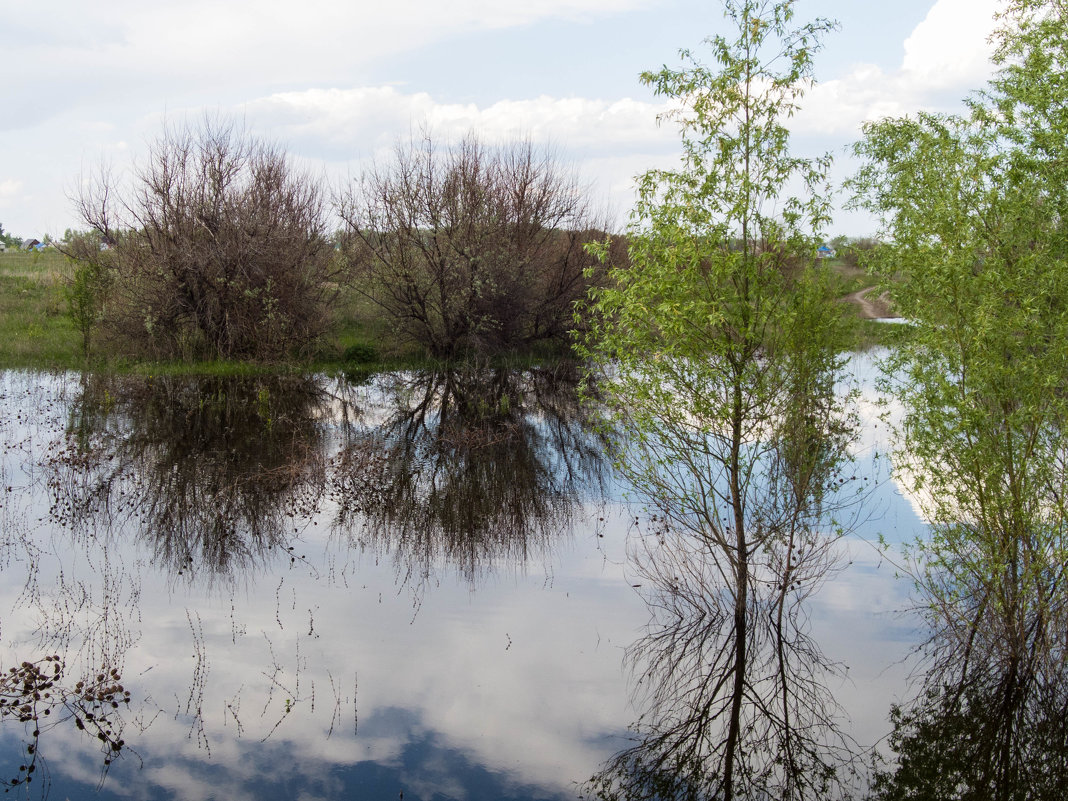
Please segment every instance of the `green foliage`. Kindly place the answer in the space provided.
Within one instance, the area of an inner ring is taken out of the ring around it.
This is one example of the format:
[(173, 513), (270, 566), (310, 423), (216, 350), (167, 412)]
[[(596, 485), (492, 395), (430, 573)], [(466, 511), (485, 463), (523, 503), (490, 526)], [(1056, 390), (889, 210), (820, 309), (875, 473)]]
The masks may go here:
[[(679, 170), (654, 170), (641, 177), (639, 196), (628, 233), (630, 265), (610, 265), (608, 285), (591, 291), (592, 329), (579, 353), (613, 369), (610, 397), (636, 431), (663, 432), (666, 426), (690, 429), (696, 437), (721, 437), (738, 450), (746, 443), (768, 443), (775, 423), (791, 405), (779, 389), (837, 366), (833, 345), (842, 331), (842, 319), (828, 303), (828, 285), (813, 258), (817, 242), (813, 234), (827, 219), (828, 201), (822, 193), (828, 158), (802, 159), (789, 153), (786, 121), (810, 76), (812, 55), (829, 24), (824, 20), (791, 30), (792, 3), (728, 2), (725, 10), (739, 32), (734, 42), (718, 36), (707, 41), (721, 69), (715, 73), (684, 51), (687, 67), (642, 75), (656, 91), (686, 104), (677, 114), (684, 154)], [(786, 196), (786, 187), (801, 183), (814, 192), (803, 197)]]
[[(645, 173), (628, 232), (629, 264), (610, 263), (607, 284), (590, 292), (590, 332), (579, 352), (611, 376), (603, 387), (612, 415), (630, 433), (629, 448), (618, 466), (663, 527), (658, 543), (685, 537), (718, 580), (693, 593), (708, 620), (732, 621), (724, 634), (704, 635), (701, 641), (716, 642), (714, 662), (727, 672), (686, 685), (702, 688), (692, 699), (702, 712), (692, 721), (676, 702), (650, 714), (640, 728), (649, 748), (628, 751), (614, 761), (615, 777), (598, 776), (593, 785), (604, 798), (649, 792), (648, 778), (688, 770), (676, 779), (699, 797), (762, 797), (765, 793), (824, 798), (833, 774), (827, 742), (834, 738), (826, 698), (792, 683), (801, 648), (810, 648), (806, 671), (829, 669), (805, 635), (798, 605), (828, 565), (818, 530), (850, 429), (842, 398), (834, 392), (845, 324), (815, 257), (818, 231), (827, 220), (826, 157), (807, 159), (792, 155), (785, 123), (811, 78), (812, 56), (831, 24), (823, 20), (793, 28), (793, 3), (746, 0), (723, 4), (738, 36), (707, 39), (716, 66), (708, 67), (684, 50), (685, 67), (642, 74), (643, 81), (681, 106), (671, 117), (680, 127), (683, 152), (680, 168)], [(654, 666), (645, 673), (646, 686), (687, 681)], [(663, 554), (650, 556), (651, 572), (677, 576), (696, 569), (685, 559), (675, 573), (654, 567)], [(690, 656), (663, 654), (657, 665), (677, 664)], [(674, 600), (682, 590), (672, 583), (665, 595)], [(669, 698), (673, 690), (650, 691)]]
[(996, 799), (1000, 801), (1059, 801), (1063, 799), (1068, 765), (1063, 755), (1068, 723), (1063, 714), (1063, 688), (1027, 710), (1013, 710), (1024, 717), (1014, 722), (1020, 736), (1014, 748), (1003, 751), (1001, 733), (1006, 729), (1005, 694), (994, 672), (965, 688), (931, 688), (910, 707), (894, 706), (891, 711), (892, 732), (888, 743), (898, 757), (893, 768), (878, 766), (873, 775), (871, 801), (943, 801), (947, 799)]
[(81, 335), (83, 357), (89, 358), (92, 333), (103, 314), (106, 295), (110, 278), (106, 251), (100, 251), (100, 237), (93, 232), (76, 233), (68, 229), (65, 237), (64, 251), (70, 259), (73, 266), (73, 273), (65, 289), (68, 316)]
[(929, 607), (934, 663), (930, 683), (962, 686), (994, 673), (1004, 685), (999, 694), (1007, 709), (991, 726), (1003, 755), (992, 798), (1009, 797), (1010, 778), (1027, 757), (1025, 725), (1040, 688), (1062, 686), (1066, 678), (1063, 650), (1068, 609), (1063, 577), (1068, 551), (1068, 394), (1068, 172), (1068, 87), (1062, 79), (1068, 60), (1068, 12), (1063, 3), (1017, 0), (1008, 5), (998, 37), (1000, 70), (985, 92), (973, 98), (968, 116), (921, 115), (869, 124), (856, 150), (867, 162), (854, 181), (858, 202), (882, 215), (884, 243), (874, 250), (873, 267), (886, 278), (897, 309), (917, 324), (890, 364), (891, 389), (904, 410), (898, 460), (901, 475), (921, 502), (932, 531), (915, 567), (919, 589)]
[(379, 354), (376, 348), (368, 343), (360, 342), (349, 346), (344, 352), (342, 361), (346, 364), (362, 365), (371, 364), (379, 361)]
[(4, 230), (2, 224), (0, 224), (0, 243), (2, 243), (9, 248), (17, 249), (17, 248), (21, 247), (22, 241), (20, 237), (15, 236)]

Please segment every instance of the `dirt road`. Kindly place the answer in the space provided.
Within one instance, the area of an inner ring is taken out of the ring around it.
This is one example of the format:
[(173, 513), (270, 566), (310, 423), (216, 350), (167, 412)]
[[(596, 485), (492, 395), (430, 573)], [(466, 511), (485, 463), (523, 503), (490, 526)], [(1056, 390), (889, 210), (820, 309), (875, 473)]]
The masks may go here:
[(839, 301), (855, 304), (858, 308), (858, 314), (863, 319), (880, 319), (895, 318), (899, 316), (892, 311), (885, 295), (869, 296), (876, 288), (869, 287), (842, 297)]

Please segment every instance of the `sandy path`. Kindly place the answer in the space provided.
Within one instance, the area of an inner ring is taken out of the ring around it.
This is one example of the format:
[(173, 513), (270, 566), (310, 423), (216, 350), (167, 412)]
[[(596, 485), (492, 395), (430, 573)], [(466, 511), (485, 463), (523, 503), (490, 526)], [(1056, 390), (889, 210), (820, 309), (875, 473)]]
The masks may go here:
[(842, 297), (839, 301), (855, 304), (858, 308), (858, 314), (863, 319), (878, 319), (895, 318), (899, 316), (892, 311), (887, 299), (884, 295), (868, 297), (877, 287), (868, 287)]

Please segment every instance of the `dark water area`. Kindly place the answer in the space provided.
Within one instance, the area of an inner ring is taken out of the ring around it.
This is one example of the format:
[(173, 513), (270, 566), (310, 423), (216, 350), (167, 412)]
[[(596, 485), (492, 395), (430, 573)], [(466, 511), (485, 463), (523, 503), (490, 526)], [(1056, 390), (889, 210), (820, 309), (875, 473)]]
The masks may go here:
[[(597, 427), (569, 369), (386, 374), (365, 379), (276, 377), (207, 379), (0, 373), (0, 665), (9, 677), (0, 686), (8, 711), (0, 726), (0, 781), (26, 796), (183, 799), (560, 799), (577, 797), (581, 785), (628, 745), (644, 702), (623, 656), (650, 631), (650, 586), (643, 587), (630, 557), (644, 511), (628, 505), (607, 456), (612, 436)], [(862, 750), (886, 736), (890, 704), (908, 695), (906, 658), (920, 637), (917, 621), (907, 614), (909, 589), (868, 541), (880, 535), (900, 543), (924, 530), (912, 506), (888, 477), (884, 436), (871, 406), (868, 360), (855, 358), (866, 428), (855, 450), (855, 470), (869, 484), (844, 536), (834, 544), (836, 568), (805, 608), (813, 639), (844, 669), (827, 690), (848, 714), (844, 727)], [(25, 663), (41, 667), (51, 683), (38, 699), (26, 698)]]

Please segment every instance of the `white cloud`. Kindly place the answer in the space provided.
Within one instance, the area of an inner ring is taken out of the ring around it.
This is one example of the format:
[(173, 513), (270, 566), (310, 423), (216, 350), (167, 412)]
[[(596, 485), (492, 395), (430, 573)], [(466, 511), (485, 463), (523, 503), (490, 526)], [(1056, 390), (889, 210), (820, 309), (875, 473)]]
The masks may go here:
[[(521, 26), (547, 19), (583, 19), (606, 14), (616, 14), (648, 4), (653, 0), (537, 0), (523, 3), (501, 3), (496, 0), (458, 0), (448, 3), (415, 0), (339, 3), (329, 0), (306, 0), (298, 6), (288, 0), (242, 0), (220, 3), (204, 0), (133, 3), (122, 0), (90, 4), (69, 1), (52, 3), (48, 17), (62, 22), (55, 26), (40, 25), (40, 8), (26, 5), (13, 11), (4, 24), (27, 35), (10, 38), (5, 47), (18, 58), (21, 73), (32, 77), (33, 83), (65, 87), (48, 100), (51, 105), (71, 103), (88, 95), (106, 98), (136, 90), (176, 99), (192, 89), (202, 98), (205, 89), (218, 92), (354, 81), (371, 64), (387, 56), (410, 52), (460, 34)], [(14, 81), (0, 88), (5, 106), (16, 100), (27, 106), (35, 95), (28, 82)]]
[(992, 45), (987, 41), (995, 25), (994, 14), (1002, 4), (1000, 0), (939, 0), (905, 42), (901, 66), (889, 72), (874, 64), (857, 64), (843, 77), (820, 83), (809, 92), (794, 124), (795, 131), (849, 140), (859, 137), (862, 122), (911, 113), (919, 109), (947, 111), (959, 110), (961, 100), (971, 92), (984, 86), (991, 75)]
[(258, 126), (268, 127), (285, 139), (318, 140), (329, 145), (356, 148), (376, 148), (390, 144), (405, 132), (426, 122), (431, 130), (449, 138), (474, 130), (489, 141), (523, 137), (557, 143), (568, 150), (595, 149), (605, 155), (638, 146), (661, 150), (675, 136), (655, 126), (656, 115), (667, 107), (625, 98), (614, 101), (580, 98), (556, 98), (545, 95), (525, 100), (502, 100), (482, 108), (473, 103), (440, 103), (424, 92), (405, 94), (390, 86), (346, 89), (313, 89), (301, 92), (279, 93), (250, 102), (242, 110)]
[(678, 141), (672, 125), (657, 127), (655, 118), (668, 106), (625, 98), (614, 100), (541, 96), (524, 100), (503, 100), (481, 107), (474, 103), (442, 103), (423, 91), (407, 94), (392, 86), (343, 89), (313, 89), (301, 92), (279, 93), (253, 101), (240, 109), (252, 129), (266, 132), (301, 154), (305, 160), (314, 155), (334, 164), (333, 174), (354, 173), (366, 159), (388, 156), (395, 142), (426, 126), (437, 140), (452, 141), (472, 131), (489, 144), (523, 138), (558, 149), (562, 161), (577, 163), (585, 180), (593, 183), (595, 202), (606, 204), (618, 223), (633, 200), (633, 177), (651, 167), (673, 164)]
[[(525, 136), (555, 145), (566, 160), (574, 160), (618, 214), (632, 205), (634, 176), (652, 167), (672, 165), (678, 142), (673, 125), (656, 128), (656, 115), (665, 108), (628, 78), (607, 86), (603, 74), (577, 75), (573, 88), (527, 82), (524, 89), (479, 89), (477, 48), (507, 27), (530, 26), (545, 53), (558, 44), (557, 28), (533, 25), (548, 20), (604, 20), (632, 8), (673, 8), (666, 0), (539, 0), (509, 5), (491, 0), (461, 0), (447, 4), (408, 0), (385, 4), (308, 0), (297, 9), (285, 0), (206, 2), (107, 0), (97, 5), (49, 0), (48, 18), (56, 24), (40, 26), (41, 10), (23, 5), (6, 16), (9, 56), (19, 62), (21, 78), (0, 84), (0, 105), (20, 111), (0, 118), (0, 179), (12, 182), (0, 197), (14, 230), (62, 229), (73, 224), (64, 194), (81, 168), (105, 155), (120, 164), (126, 142), (132, 155), (143, 154), (144, 140), (157, 135), (160, 119), (228, 108), (245, 118), (253, 132), (282, 142), (302, 163), (335, 175), (357, 171), (363, 159), (382, 153), (425, 123), (439, 136), (451, 138), (473, 130), (488, 140)], [(938, 0), (900, 48), (898, 60), (881, 57), (875, 34), (869, 63), (855, 65), (812, 89), (793, 122), (798, 153), (836, 149), (859, 137), (862, 121), (929, 108), (954, 111), (968, 91), (982, 86), (989, 73), (987, 35), (997, 0)], [(440, 71), (456, 84), (417, 80), (426, 53), (449, 59), (452, 49), (424, 49), (442, 43), (455, 44), (458, 67), (442, 62)], [(536, 74), (541, 65), (499, 58), (484, 68), (515, 76)], [(419, 65), (415, 73), (392, 72), (400, 55)], [(617, 53), (633, 49), (633, 39), (613, 42)], [(591, 39), (592, 52), (602, 53), (605, 42)], [(408, 86), (390, 82), (402, 76), (414, 83)], [(613, 62), (613, 75), (629, 61)]]
[(932, 8), (924, 20), (904, 43), (905, 54), (902, 69), (910, 79), (922, 84), (928, 89), (982, 84), (989, 73), (989, 58), (992, 51), (988, 38), (994, 27), (994, 16), (1004, 3), (999, 0), (940, 0)]
[(8, 179), (4, 180), (0, 180), (0, 205), (4, 205), (17, 195), (22, 190), (23, 182), (18, 180)]

